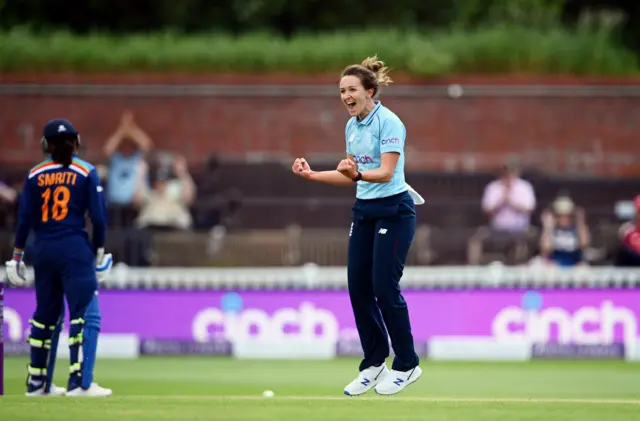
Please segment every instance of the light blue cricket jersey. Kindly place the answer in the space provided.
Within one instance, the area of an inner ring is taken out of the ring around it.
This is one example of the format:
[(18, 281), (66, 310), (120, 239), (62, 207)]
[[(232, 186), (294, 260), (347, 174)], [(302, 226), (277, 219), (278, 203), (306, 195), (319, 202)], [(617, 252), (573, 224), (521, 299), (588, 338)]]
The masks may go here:
[(404, 125), (397, 115), (384, 106), (377, 100), (376, 105), (372, 111), (360, 122), (357, 117), (352, 117), (347, 123), (345, 133), (347, 154), (353, 155), (355, 161), (358, 165), (360, 172), (379, 168), (381, 164), (381, 154), (389, 152), (396, 152), (400, 154), (394, 173), (390, 181), (386, 183), (374, 183), (363, 181), (358, 181), (356, 197), (360, 199), (374, 199), (392, 196), (403, 192), (407, 190), (404, 171), (404, 147), (406, 135), (406, 130)]

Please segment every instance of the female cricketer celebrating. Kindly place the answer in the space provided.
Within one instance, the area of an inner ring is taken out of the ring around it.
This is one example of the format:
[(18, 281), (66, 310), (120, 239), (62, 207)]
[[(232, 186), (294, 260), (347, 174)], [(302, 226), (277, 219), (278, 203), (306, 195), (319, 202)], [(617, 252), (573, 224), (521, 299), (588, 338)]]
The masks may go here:
[[(344, 388), (345, 395), (362, 395), (373, 387), (378, 394), (391, 395), (399, 392), (419, 378), (422, 372), (414, 346), (407, 305), (400, 291), (399, 283), (414, 235), (416, 223), (414, 200), (422, 200), (405, 182), (404, 169), (404, 147), (406, 131), (402, 121), (391, 111), (375, 99), (381, 86), (392, 83), (385, 65), (375, 57), (365, 59), (360, 65), (350, 65), (343, 71), (340, 83), (341, 99), (351, 116), (345, 128), (347, 158), (340, 162), (336, 170), (314, 172), (304, 158), (295, 159), (291, 171), (304, 178), (338, 186), (357, 185), (356, 201), (353, 207), (348, 254), (348, 289), (357, 327), (364, 353), (357, 378)], [(384, 361), (389, 355), (388, 336), (396, 355), (390, 372)]]

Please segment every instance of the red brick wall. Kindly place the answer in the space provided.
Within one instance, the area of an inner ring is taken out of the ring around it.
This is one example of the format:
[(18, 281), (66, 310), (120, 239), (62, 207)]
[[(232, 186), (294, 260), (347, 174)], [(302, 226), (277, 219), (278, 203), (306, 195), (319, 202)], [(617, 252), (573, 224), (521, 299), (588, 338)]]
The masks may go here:
[[(344, 148), (344, 124), (347, 117), (336, 92), (336, 97), (182, 97), (178, 98), (118, 96), (96, 97), (71, 97), (8, 95), (0, 96), (0, 141), (5, 152), (4, 161), (25, 163), (33, 161), (33, 154), (42, 124), (52, 117), (70, 118), (80, 129), (91, 159), (96, 159), (103, 142), (116, 127), (123, 110), (131, 108), (137, 121), (151, 136), (160, 148), (179, 152), (197, 162), (213, 151), (241, 158), (252, 152), (280, 152), (298, 156), (315, 152), (343, 154)], [(414, 163), (442, 164), (444, 158), (436, 153), (481, 153), (501, 160), (506, 154), (557, 151), (620, 153), (629, 155), (629, 162), (620, 166), (618, 173), (633, 173), (640, 169), (631, 159), (640, 157), (638, 130), (640, 118), (640, 97), (482, 97), (454, 99), (443, 97), (404, 97), (383, 96), (382, 100), (404, 120), (408, 133), (408, 146)], [(4, 75), (1, 82), (76, 83), (266, 83), (329, 84), (335, 82), (332, 77), (309, 79), (220, 78), (202, 77), (187, 79), (175, 76), (167, 80), (157, 76), (80, 79), (71, 77), (9, 77)], [(530, 80), (516, 79), (514, 83), (550, 84), (549, 80)], [(31, 137), (19, 129), (32, 126), (35, 131)], [(551, 83), (576, 83), (572, 78)], [(483, 79), (468, 81), (483, 85)], [(495, 78), (484, 83), (496, 84)], [(481, 165), (496, 163), (488, 160)], [(551, 158), (537, 156), (543, 161)], [(593, 85), (599, 81), (585, 81)]]

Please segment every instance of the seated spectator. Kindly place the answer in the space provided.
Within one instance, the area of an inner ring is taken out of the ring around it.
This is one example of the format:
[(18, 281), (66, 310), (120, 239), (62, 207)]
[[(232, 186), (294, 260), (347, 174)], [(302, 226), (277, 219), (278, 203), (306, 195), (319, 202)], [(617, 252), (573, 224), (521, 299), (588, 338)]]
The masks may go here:
[(234, 188), (226, 189), (222, 189), (220, 183), (220, 159), (214, 154), (207, 158), (203, 170), (196, 179), (196, 183), (198, 195), (197, 200), (192, 207), (192, 212), (194, 220), (194, 228), (200, 230), (209, 230), (215, 227), (222, 226), (228, 228), (236, 223), (237, 215), (242, 202), (242, 195), (238, 189)]
[(237, 221), (239, 211), (242, 206), (243, 198), (242, 194), (240, 190), (236, 188), (231, 188), (226, 194), (227, 200), (227, 204), (224, 215), (223, 220), (224, 225), (228, 227), (233, 226)]
[(17, 193), (15, 189), (4, 182), (0, 180), (0, 202), (7, 204), (15, 204), (17, 197)]
[(17, 212), (18, 196), (18, 192), (2, 177), (0, 180), (0, 237), (3, 241), (0, 241), (0, 251), (3, 255), (7, 255), (11, 252), (13, 244), (13, 234)]
[(571, 267), (587, 264), (584, 254), (590, 243), (590, 233), (585, 218), (584, 210), (576, 207), (569, 197), (563, 196), (556, 199), (552, 205), (552, 209), (544, 211), (541, 216), (543, 230), (540, 240), (540, 247), (541, 255), (548, 263), (562, 267)]
[(529, 242), (534, 238), (530, 223), (530, 217), (536, 206), (536, 201), (533, 187), (529, 182), (519, 177), (518, 170), (514, 166), (506, 165), (501, 168), (499, 178), (486, 186), (482, 200), (482, 208), (489, 220), (489, 228), (483, 227), (478, 230), (469, 241), (467, 253), (469, 263), (475, 265), (480, 264), (485, 243), (493, 248), (507, 250), (507, 255), (511, 255), (509, 263), (520, 263), (526, 260), (529, 248)]
[(127, 110), (122, 116), (120, 124), (117, 129), (104, 145), (103, 152), (109, 162), (106, 176), (107, 180), (106, 187), (106, 198), (113, 215), (115, 211), (115, 223), (121, 225), (127, 225), (132, 222), (135, 213), (132, 207), (135, 191), (143, 172), (144, 155), (153, 148), (153, 143), (147, 134), (134, 122), (133, 114)]
[(219, 184), (220, 180), (220, 158), (215, 154), (213, 154), (206, 159), (204, 166), (197, 183), (199, 195), (211, 195), (220, 193), (220, 188)]
[(18, 193), (6, 176), (0, 172), (0, 229), (4, 229), (13, 230), (15, 223), (15, 216), (17, 215), (18, 199)]
[[(150, 190), (144, 181), (145, 177), (141, 178), (136, 191), (135, 200), (140, 209), (136, 223), (138, 227), (159, 230), (188, 229), (192, 228), (192, 217), (189, 208), (196, 197), (196, 188), (187, 168), (186, 160), (180, 156), (173, 160), (172, 166), (162, 166), (154, 173), (152, 186)], [(148, 166), (144, 165), (144, 173), (148, 172)]]
[(621, 266), (640, 267), (640, 194), (634, 200), (635, 214), (634, 221), (625, 223), (620, 227), (619, 234), (619, 246), (615, 258), (615, 266)]

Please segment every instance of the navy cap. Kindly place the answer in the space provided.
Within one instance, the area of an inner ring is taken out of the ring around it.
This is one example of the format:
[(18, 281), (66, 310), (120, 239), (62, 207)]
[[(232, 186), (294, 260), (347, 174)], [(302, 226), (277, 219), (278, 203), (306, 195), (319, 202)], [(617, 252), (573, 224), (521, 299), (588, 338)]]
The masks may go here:
[(61, 135), (78, 135), (78, 131), (74, 127), (68, 120), (62, 119), (55, 119), (50, 121), (44, 126), (43, 133), (44, 138), (50, 138)]

